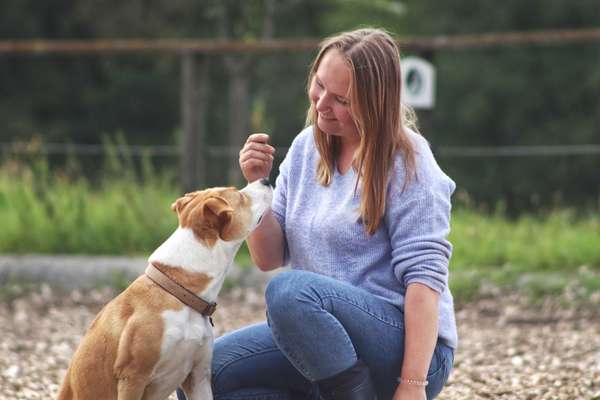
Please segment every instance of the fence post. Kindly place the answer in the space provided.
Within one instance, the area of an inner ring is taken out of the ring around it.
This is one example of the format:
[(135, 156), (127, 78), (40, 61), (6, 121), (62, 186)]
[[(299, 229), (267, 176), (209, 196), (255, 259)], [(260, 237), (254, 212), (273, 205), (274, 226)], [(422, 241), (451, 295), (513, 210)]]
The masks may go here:
[(206, 104), (208, 62), (205, 56), (196, 56), (189, 52), (182, 54), (181, 85), (181, 104), (182, 134), (180, 158), (180, 184), (183, 191), (187, 193), (205, 185), (207, 179), (206, 162), (207, 153), (206, 148), (206, 131), (205, 126)]

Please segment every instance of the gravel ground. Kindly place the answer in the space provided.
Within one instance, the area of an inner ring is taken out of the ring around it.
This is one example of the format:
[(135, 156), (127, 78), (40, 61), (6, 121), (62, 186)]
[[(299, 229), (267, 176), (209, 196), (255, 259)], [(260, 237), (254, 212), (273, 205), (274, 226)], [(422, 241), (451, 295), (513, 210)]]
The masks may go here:
[[(449, 383), (440, 396), (440, 400), (471, 399), (600, 399), (600, 315), (597, 298), (595, 306), (566, 306), (547, 301), (532, 305), (518, 296), (493, 293), (485, 300), (459, 306), (457, 313), (461, 342), (455, 358), (455, 367)], [(45, 286), (39, 290), (0, 304), (0, 324), (2, 331), (0, 350), (0, 399), (46, 399), (55, 398), (70, 358), (85, 330), (102, 305), (115, 295), (110, 289), (60, 294)], [(233, 289), (220, 295), (220, 307), (214, 318), (217, 335), (252, 322), (261, 321), (265, 315), (262, 291), (250, 289)]]

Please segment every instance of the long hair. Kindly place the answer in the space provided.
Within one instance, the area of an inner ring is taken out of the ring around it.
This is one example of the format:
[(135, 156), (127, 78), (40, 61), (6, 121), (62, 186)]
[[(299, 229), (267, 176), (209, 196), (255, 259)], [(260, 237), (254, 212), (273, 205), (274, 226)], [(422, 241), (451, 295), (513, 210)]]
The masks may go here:
[[(399, 49), (390, 35), (383, 30), (375, 29), (361, 29), (347, 32), (326, 39), (321, 43), (320, 50), (311, 67), (308, 79), (308, 91), (322, 59), (326, 52), (333, 49), (338, 51), (346, 61), (351, 73), (349, 92), (350, 112), (358, 130), (360, 143), (355, 153), (352, 166), (357, 173), (357, 182), (354, 190), (361, 186), (360, 216), (369, 234), (375, 233), (385, 212), (386, 191), (390, 174), (394, 167), (394, 159), (397, 151), (401, 152), (405, 170), (404, 188), (415, 174), (416, 166), (414, 146), (405, 129), (409, 128), (417, 130), (415, 114), (412, 109), (401, 103), (401, 77)], [(320, 184), (327, 187), (331, 182), (336, 161), (340, 148), (340, 139), (333, 135), (327, 135), (317, 127), (317, 112), (311, 101), (307, 114), (306, 126), (313, 125), (315, 141), (320, 157), (317, 168), (317, 174)]]

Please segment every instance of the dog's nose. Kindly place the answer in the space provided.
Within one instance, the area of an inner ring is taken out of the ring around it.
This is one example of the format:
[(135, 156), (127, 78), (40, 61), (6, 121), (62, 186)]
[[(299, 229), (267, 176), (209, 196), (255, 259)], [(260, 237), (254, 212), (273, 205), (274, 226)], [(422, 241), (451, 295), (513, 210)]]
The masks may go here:
[(265, 177), (260, 180), (260, 183), (265, 186), (271, 186), (270, 182), (269, 182), (268, 178)]

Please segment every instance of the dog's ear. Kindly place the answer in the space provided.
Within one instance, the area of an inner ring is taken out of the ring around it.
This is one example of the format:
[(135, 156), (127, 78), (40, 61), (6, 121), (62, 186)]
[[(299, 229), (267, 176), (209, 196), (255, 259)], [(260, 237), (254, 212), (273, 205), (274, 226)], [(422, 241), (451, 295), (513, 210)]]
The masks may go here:
[(195, 196), (197, 192), (193, 192), (191, 193), (187, 193), (183, 196), (177, 199), (171, 206), (172, 211), (174, 211), (179, 215), (182, 211), (190, 202)]
[(232, 221), (233, 209), (225, 198), (218, 196), (212, 196), (204, 202), (203, 209), (203, 216), (206, 224), (215, 229), (219, 236), (222, 237), (222, 233)]

